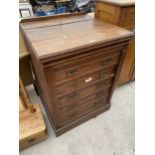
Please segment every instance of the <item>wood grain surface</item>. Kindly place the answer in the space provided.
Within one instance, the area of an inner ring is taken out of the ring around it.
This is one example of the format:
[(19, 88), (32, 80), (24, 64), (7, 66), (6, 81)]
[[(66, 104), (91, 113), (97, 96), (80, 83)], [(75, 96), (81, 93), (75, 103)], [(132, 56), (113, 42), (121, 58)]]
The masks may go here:
[(19, 117), (19, 130), (20, 128), (19, 140), (23, 140), (23, 139), (39, 133), (40, 132), (46, 130), (46, 127), (39, 104), (35, 104), (36, 111), (35, 113), (31, 113), (28, 109), (20, 112)]
[[(126, 30), (114, 25), (101, 21), (97, 19), (94, 19), (88, 15), (78, 15), (80, 16), (75, 19), (80, 19), (80, 21), (76, 20), (78, 21), (72, 20), (75, 22), (68, 21), (68, 17), (67, 19), (60, 19), (65, 23), (63, 24), (58, 24), (59, 22), (53, 20), (51, 23), (45, 20), (45, 24), (43, 21), (39, 23), (39, 27), (34, 28), (34, 26), (31, 27), (29, 24), (29, 29), (26, 29), (25, 26), (28, 23), (21, 23), (22, 28), (23, 28), (27, 38), (31, 44), (35, 52), (38, 59), (50, 57), (54, 55), (56, 55), (73, 50), (77, 49), (77, 48), (90, 46), (98, 43), (102, 43), (120, 39), (122, 38), (131, 36), (132, 34), (130, 31)], [(46, 21), (49, 25), (45, 26)], [(52, 25), (56, 23), (59, 25)], [(38, 22), (36, 22), (36, 26), (37, 24)], [(33, 23), (32, 25), (34, 25), (34, 22)]]
[(98, 1), (106, 3), (120, 6), (124, 7), (125, 6), (130, 6), (135, 4), (135, 0), (96, 0), (98, 3)]
[[(113, 0), (97, 0), (96, 5), (95, 13), (95, 17), (101, 20), (114, 24), (129, 30), (134, 32), (135, 30), (135, 5), (134, 1), (122, 0), (117, 0), (119, 1)], [(128, 82), (134, 79), (134, 75), (135, 61), (134, 63), (135, 55), (135, 41), (133, 38), (129, 43), (128, 49), (125, 58), (118, 83), (120, 85)], [(117, 3), (122, 3), (122, 5), (114, 5)], [(130, 2), (130, 6), (128, 5)]]

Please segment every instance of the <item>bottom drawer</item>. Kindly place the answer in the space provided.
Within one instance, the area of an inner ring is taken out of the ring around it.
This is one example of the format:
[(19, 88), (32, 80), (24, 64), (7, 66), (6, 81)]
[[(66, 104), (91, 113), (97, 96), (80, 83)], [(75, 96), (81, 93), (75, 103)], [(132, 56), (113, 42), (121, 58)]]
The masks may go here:
[(63, 113), (71, 112), (72, 111), (77, 109), (78, 108), (79, 108), (85, 104), (90, 103), (88, 102), (93, 101), (99, 99), (104, 99), (109, 93), (111, 89), (111, 86), (109, 86), (103, 89), (101, 89), (92, 94), (89, 95), (83, 98), (81, 98), (81, 99), (67, 104), (63, 106), (59, 106), (55, 109), (57, 109), (56, 112), (59, 116), (62, 115), (63, 115)]
[(47, 130), (43, 130), (45, 131), (42, 131), (39, 133), (35, 135), (33, 135), (24, 139), (19, 141), (19, 149), (21, 150), (26, 148), (43, 140), (47, 138), (48, 137)]
[(101, 99), (93, 100), (83, 106), (82, 106), (78, 109), (77, 109), (74, 111), (66, 113), (60, 116), (58, 116), (58, 121), (59, 127), (61, 127), (67, 124), (68, 123), (73, 121), (86, 114), (95, 110), (100, 107), (105, 105), (108, 104), (108, 96), (106, 96), (103, 100), (103, 98)]

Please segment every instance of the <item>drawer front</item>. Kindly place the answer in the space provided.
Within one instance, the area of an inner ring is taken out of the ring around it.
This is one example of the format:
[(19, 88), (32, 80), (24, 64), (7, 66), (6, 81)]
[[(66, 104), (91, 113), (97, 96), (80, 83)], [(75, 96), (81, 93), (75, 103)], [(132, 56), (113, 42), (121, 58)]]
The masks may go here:
[(134, 30), (135, 26), (135, 7), (125, 7), (127, 8), (123, 8), (121, 12), (121, 17), (120, 26), (121, 26), (130, 30)]
[(114, 74), (114, 68), (112, 67), (109, 69), (110, 68), (102, 70), (96, 73), (96, 72), (86, 75), (78, 79), (73, 80), (66, 83), (62, 84), (56, 86), (56, 94), (58, 95), (62, 95), (70, 92), (77, 91), (75, 90), (82, 88), (80, 87), (84, 87), (98, 80), (113, 76)]
[[(80, 76), (82, 76), (86, 74), (94, 71), (99, 70), (103, 68), (107, 68), (106, 67), (114, 65), (118, 63), (120, 56), (120, 52), (121, 51), (117, 52), (111, 56), (101, 56), (89, 62), (74, 66), (75, 67), (71, 67), (73, 66), (73, 64), (69, 67), (66, 69), (58, 71), (55, 72), (55, 82), (58, 83), (56, 82), (60, 83), (62, 80), (62, 82), (68, 80), (66, 79), (70, 80), (74, 78), (76, 78)], [(61, 91), (61, 88), (58, 88), (57, 93), (59, 94), (63, 93)]]
[(72, 81), (70, 82), (56, 86), (56, 94), (58, 95), (62, 95), (66, 93), (67, 91), (67, 93), (75, 91), (77, 89), (77, 85), (76, 81)]
[(78, 79), (77, 82), (77, 86), (78, 88), (82, 88), (87, 86), (99, 80), (100, 80), (110, 77), (114, 76), (116, 68), (116, 66), (112, 66), (112, 67), (102, 70), (100, 72), (89, 74)]
[(88, 103), (75, 110), (70, 111), (72, 112), (64, 113), (64, 114), (59, 116), (58, 118), (58, 122), (59, 126), (60, 127), (79, 118), (86, 114), (95, 110), (102, 106), (106, 106), (104, 105), (108, 104), (108, 97), (103, 98), (105, 99), (101, 98), (100, 99), (91, 101)]
[[(91, 100), (89, 101), (94, 100), (98, 98), (103, 97), (109, 94), (111, 86), (111, 84), (109, 83), (107, 83), (107, 86), (105, 86), (102, 88), (98, 90), (97, 91), (96, 85), (91, 86), (80, 91), (79, 92), (79, 93), (81, 96), (79, 99), (75, 100), (72, 102), (64, 102), (66, 103), (62, 104), (63, 103), (57, 104), (57, 113), (61, 113), (66, 111), (75, 109), (79, 107), (79, 106), (84, 104), (88, 102), (89, 100)], [(107, 81), (110, 82), (111, 78), (110, 80)], [(84, 94), (86, 95), (83, 95)]]
[(20, 150), (28, 147), (34, 144), (47, 138), (48, 136), (47, 131), (45, 130), (43, 131), (42, 131), (35, 135), (31, 136), (19, 141), (19, 146)]
[(79, 93), (81, 89), (85, 89), (84, 88), (89, 86), (100, 80), (106, 79), (114, 76), (115, 72), (116, 66), (113, 66), (113, 67), (103, 70), (103, 71), (88, 75), (81, 78), (77, 79), (77, 81), (75, 81), (75, 83), (77, 87), (78, 88), (74, 91), (70, 93), (69, 93), (66, 95), (57, 96), (57, 100), (58, 104), (65, 104), (67, 102), (71, 102), (86, 95), (89, 92), (93, 90), (98, 88), (99, 86), (99, 84), (95, 84), (97, 85), (90, 87), (92, 88), (87, 88), (85, 91), (85, 93)]
[(97, 91), (98, 90), (100, 90), (104, 88), (110, 87), (112, 84), (113, 78), (112, 78), (105, 80), (101, 80), (90, 86), (84, 88), (79, 91), (78, 93), (80, 97), (81, 98), (93, 93)]

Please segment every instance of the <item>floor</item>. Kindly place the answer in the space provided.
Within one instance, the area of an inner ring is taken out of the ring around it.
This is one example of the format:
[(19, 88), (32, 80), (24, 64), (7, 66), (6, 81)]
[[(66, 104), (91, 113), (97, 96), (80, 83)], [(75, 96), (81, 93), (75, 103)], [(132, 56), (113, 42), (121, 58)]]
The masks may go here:
[[(22, 151), (20, 151), (20, 155), (135, 155), (134, 147), (135, 135), (134, 136), (135, 130), (135, 112), (134, 107), (135, 87), (135, 83), (131, 81), (131, 83), (121, 86), (115, 90), (111, 101), (112, 105), (110, 110), (102, 114), (97, 117), (90, 120), (73, 129), (66, 133), (58, 137), (55, 137), (54, 133), (46, 115), (44, 109), (43, 111), (49, 134), (49, 138)], [(32, 86), (28, 86), (28, 91), (31, 97), (33, 103), (37, 103), (41, 102), (37, 96)]]

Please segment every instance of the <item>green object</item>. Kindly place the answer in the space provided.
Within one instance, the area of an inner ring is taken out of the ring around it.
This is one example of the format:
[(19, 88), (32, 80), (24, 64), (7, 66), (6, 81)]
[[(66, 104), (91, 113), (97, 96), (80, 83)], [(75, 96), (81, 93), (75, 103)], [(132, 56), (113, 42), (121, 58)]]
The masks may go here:
[(27, 52), (23, 53), (20, 53), (19, 60), (19, 72), (25, 86), (29, 85), (34, 83), (34, 80), (32, 74), (30, 62), (30, 57), (29, 53), (25, 53)]

